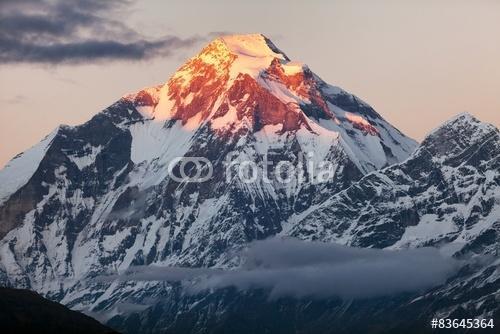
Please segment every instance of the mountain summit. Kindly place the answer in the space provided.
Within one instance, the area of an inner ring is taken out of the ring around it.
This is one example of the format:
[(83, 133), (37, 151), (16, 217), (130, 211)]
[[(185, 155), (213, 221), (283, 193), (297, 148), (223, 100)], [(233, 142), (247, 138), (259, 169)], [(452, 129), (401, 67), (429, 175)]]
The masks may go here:
[(158, 122), (179, 121), (183, 128), (190, 131), (206, 126), (220, 136), (237, 136), (260, 132), (267, 135), (297, 135), (310, 141), (321, 141), (329, 145), (334, 141), (339, 142), (360, 170), (367, 172), (405, 159), (415, 147), (416, 143), (402, 134), (388, 123), (366, 103), (337, 87), (327, 84), (304, 64), (292, 61), (267, 38), (260, 34), (223, 36), (210, 43), (197, 55), (181, 66), (166, 84), (126, 96), (143, 117)]

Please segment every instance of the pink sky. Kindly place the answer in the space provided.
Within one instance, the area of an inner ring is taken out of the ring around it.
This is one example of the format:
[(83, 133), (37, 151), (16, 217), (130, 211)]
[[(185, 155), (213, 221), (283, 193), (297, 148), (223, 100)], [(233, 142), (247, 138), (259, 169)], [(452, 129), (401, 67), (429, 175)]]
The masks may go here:
[[(439, 124), (457, 113), (468, 111), (482, 120), (500, 126), (500, 2), (492, 0), (348, 1), (257, 1), (253, 2), (217, 1), (150, 1), (137, 1), (123, 16), (128, 24), (147, 36), (160, 36), (166, 33), (186, 37), (220, 31), (239, 33), (264, 33), (292, 59), (304, 62), (327, 82), (341, 87), (355, 94), (373, 106), (380, 114), (406, 134), (418, 140)], [(198, 52), (205, 42), (199, 42), (190, 49), (174, 52), (171, 56), (136, 62), (117, 61), (93, 64), (63, 65), (4, 64), (0, 66), (0, 166), (4, 165), (11, 157), (36, 143), (59, 124), (75, 125), (83, 122), (125, 94), (149, 86), (164, 82), (186, 58)]]

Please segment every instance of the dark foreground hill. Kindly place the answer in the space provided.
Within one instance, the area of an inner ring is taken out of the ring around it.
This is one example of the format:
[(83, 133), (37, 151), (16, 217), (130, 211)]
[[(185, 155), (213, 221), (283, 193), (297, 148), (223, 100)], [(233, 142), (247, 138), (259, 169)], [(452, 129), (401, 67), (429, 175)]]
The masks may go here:
[(36, 293), (29, 290), (5, 288), (0, 288), (0, 321), (2, 333), (110, 333), (118, 333), (103, 325), (94, 319), (79, 312), (73, 311), (58, 303), (47, 300)]

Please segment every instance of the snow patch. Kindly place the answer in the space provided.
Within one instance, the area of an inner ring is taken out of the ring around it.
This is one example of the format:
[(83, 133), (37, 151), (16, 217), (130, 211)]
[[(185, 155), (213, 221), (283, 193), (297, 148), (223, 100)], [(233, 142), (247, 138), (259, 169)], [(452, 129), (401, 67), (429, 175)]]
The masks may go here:
[(86, 167), (90, 166), (94, 163), (97, 156), (102, 150), (102, 146), (95, 147), (90, 145), (91, 144), (87, 144), (83, 148), (85, 152), (88, 152), (88, 154), (82, 156), (72, 155), (68, 155), (68, 157), (72, 162), (76, 164), (79, 169), (82, 170)]
[(289, 76), (294, 75), (300, 73), (302, 73), (307, 66), (301, 62), (291, 61), (287, 63), (282, 65), (283, 70), (285, 74), (285, 75)]

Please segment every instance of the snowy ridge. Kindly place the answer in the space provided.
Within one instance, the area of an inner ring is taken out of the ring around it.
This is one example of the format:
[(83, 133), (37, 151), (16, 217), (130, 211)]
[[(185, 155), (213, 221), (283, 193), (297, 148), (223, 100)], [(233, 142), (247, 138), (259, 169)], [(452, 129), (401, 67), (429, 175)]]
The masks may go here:
[[(328, 224), (333, 223), (338, 226), (348, 226), (345, 230), (334, 228), (325, 231), (321, 238), (342, 243), (367, 245), (366, 241), (377, 247), (418, 247), (432, 243), (439, 243), (440, 238), (448, 238), (453, 234), (453, 243), (457, 244), (456, 252), (499, 221), (498, 211), (500, 202), (498, 183), (500, 172), (491, 168), (499, 163), (499, 130), (489, 124), (480, 122), (470, 115), (459, 115), (429, 134), (412, 156), (405, 161), (367, 175), (347, 189), (334, 195), (309, 215), (293, 223), (297, 226), (287, 228), (293, 235), (300, 235), (299, 230), (313, 228), (306, 225)], [(436, 139), (442, 147), (448, 147), (447, 160), (437, 159), (429, 154), (433, 149)], [(395, 229), (399, 234), (383, 237), (382, 244), (372, 235), (379, 229), (385, 233), (385, 228)], [(406, 211), (406, 216), (402, 216), (399, 226), (394, 224), (395, 214)], [(463, 222), (469, 220), (477, 222), (474, 226), (464, 226)], [(438, 200), (449, 196), (456, 198), (455, 202)], [(480, 217), (476, 217), (478, 208), (488, 211)], [(484, 205), (486, 199), (492, 199), (492, 208)], [(346, 220), (355, 222), (348, 225), (341, 223)], [(462, 153), (467, 150), (472, 151), (467, 156)], [(380, 213), (387, 211), (387, 218)], [(456, 157), (464, 158), (456, 163)], [(467, 146), (461, 146), (465, 141)]]
[(1, 186), (0, 191), (0, 205), (10, 196), (27, 183), (38, 167), (46, 152), (51, 145), (52, 141), (59, 131), (59, 127), (58, 127), (45, 137), (41, 142), (15, 157), (7, 163), (4, 168), (0, 170), (0, 182)]
[(498, 132), (497, 128), (491, 124), (481, 122), (469, 113), (462, 113), (447, 121), (443, 125), (428, 134), (421, 145), (437, 158), (446, 159), (448, 156), (456, 154), (483, 140), (486, 137), (494, 135)]

